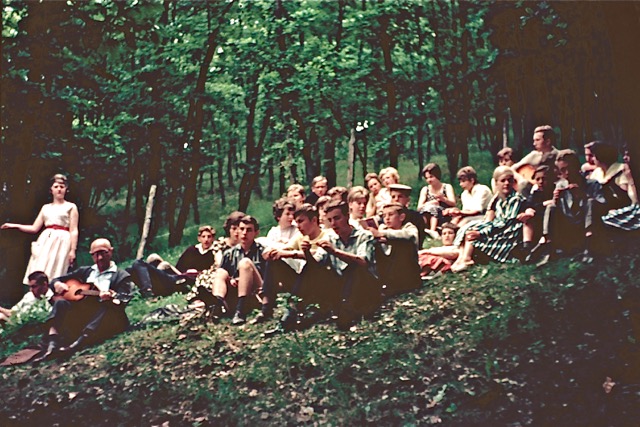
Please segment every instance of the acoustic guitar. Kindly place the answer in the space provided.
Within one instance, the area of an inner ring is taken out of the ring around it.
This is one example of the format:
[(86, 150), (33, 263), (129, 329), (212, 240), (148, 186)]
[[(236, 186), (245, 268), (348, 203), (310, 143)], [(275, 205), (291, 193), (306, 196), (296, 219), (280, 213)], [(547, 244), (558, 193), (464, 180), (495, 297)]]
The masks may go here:
[(516, 173), (517, 173), (523, 177), (528, 181), (534, 184), (533, 179), (535, 173), (536, 167), (532, 165), (528, 164), (524, 164), (519, 167), (516, 171)]
[[(96, 289), (94, 285), (87, 283), (83, 283), (75, 279), (69, 279), (64, 282), (67, 285), (69, 289), (63, 293), (54, 295), (53, 299), (54, 301), (62, 299), (72, 302), (83, 300), (86, 296), (93, 296), (100, 297), (100, 291)], [(115, 298), (111, 300), (115, 305), (120, 305), (120, 300)], [(114, 291), (110, 290), (112, 297), (116, 295)]]

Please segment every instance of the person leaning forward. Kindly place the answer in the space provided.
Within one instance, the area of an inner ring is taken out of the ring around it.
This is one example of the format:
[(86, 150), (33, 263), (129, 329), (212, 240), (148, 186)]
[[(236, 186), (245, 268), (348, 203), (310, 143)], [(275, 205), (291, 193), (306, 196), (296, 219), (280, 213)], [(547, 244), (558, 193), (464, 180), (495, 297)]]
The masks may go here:
[(318, 249), (315, 253), (311, 253), (311, 242), (302, 240), (301, 246), (307, 262), (301, 274), (301, 281), (294, 287), (293, 294), (302, 300), (301, 305), (318, 304), (321, 311), (334, 311), (338, 313), (338, 327), (343, 329), (348, 327), (361, 316), (373, 313), (378, 307), (381, 301), (381, 285), (377, 277), (374, 254), (374, 236), (367, 230), (353, 228), (349, 223), (348, 206), (345, 202), (333, 201), (325, 209), (327, 218), (335, 233), (329, 235), (327, 239), (316, 242)]
[[(35, 359), (36, 363), (52, 358), (58, 354), (69, 355), (87, 346), (109, 338), (127, 329), (130, 323), (125, 311), (125, 305), (131, 299), (133, 287), (130, 275), (117, 267), (112, 260), (113, 248), (109, 240), (104, 238), (98, 238), (90, 245), (90, 253), (94, 262), (93, 266), (81, 267), (69, 274), (52, 280), (50, 287), (58, 296), (53, 304), (53, 308), (45, 324), (49, 327), (48, 342), (45, 352)], [(72, 279), (90, 284), (98, 291), (98, 296), (88, 296), (78, 301), (70, 301), (66, 299), (70, 291), (68, 282)]]

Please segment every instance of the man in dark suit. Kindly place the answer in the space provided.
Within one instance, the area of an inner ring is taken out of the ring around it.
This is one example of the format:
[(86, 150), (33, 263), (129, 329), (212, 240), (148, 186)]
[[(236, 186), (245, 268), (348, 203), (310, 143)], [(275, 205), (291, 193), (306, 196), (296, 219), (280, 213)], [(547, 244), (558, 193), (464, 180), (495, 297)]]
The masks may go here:
[[(113, 248), (108, 239), (100, 238), (91, 243), (90, 252), (95, 264), (88, 267), (82, 267), (67, 275), (52, 280), (50, 287), (60, 297), (55, 301), (50, 315), (46, 322), (49, 331), (47, 348), (42, 355), (33, 360), (37, 363), (46, 360), (58, 354), (71, 354), (89, 345), (111, 337), (127, 329), (129, 322), (125, 310), (125, 305), (131, 298), (133, 286), (129, 273), (118, 268), (112, 260)], [(87, 296), (79, 301), (70, 301), (64, 298), (69, 291), (69, 286), (66, 281), (74, 279), (82, 283), (92, 284), (98, 291), (98, 296)], [(61, 347), (62, 343), (68, 345)]]

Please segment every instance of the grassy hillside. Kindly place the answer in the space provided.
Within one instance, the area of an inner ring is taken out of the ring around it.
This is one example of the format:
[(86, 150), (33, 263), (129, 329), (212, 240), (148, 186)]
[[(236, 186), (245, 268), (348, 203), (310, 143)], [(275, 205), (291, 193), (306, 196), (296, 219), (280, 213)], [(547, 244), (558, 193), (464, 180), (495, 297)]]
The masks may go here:
[[(640, 351), (640, 297), (638, 244), (627, 240), (626, 255), (604, 258), (590, 267), (562, 260), (539, 272), (528, 266), (486, 265), (459, 275), (448, 275), (414, 293), (391, 300), (371, 320), (362, 322), (346, 332), (338, 332), (332, 324), (320, 324), (308, 330), (264, 339), (261, 332), (273, 325), (232, 327), (228, 323), (216, 324), (197, 318), (183, 324), (166, 322), (127, 333), (66, 360), (49, 362), (37, 367), (21, 366), (1, 370), (3, 402), (0, 417), (9, 425), (188, 425), (353, 424), (398, 425), (634, 425), (640, 415)], [(151, 309), (180, 299), (176, 296), (155, 301), (134, 300), (128, 309), (134, 321)], [(602, 384), (607, 376), (617, 383), (610, 395), (603, 391)], [(6, 345), (7, 335), (1, 349), (3, 355), (15, 345)]]

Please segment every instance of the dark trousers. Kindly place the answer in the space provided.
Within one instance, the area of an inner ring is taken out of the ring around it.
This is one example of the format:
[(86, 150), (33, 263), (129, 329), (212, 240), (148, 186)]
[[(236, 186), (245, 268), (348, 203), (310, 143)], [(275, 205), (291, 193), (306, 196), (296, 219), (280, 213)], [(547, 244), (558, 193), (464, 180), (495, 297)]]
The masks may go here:
[(141, 260), (135, 260), (129, 271), (133, 280), (141, 291), (152, 291), (154, 295), (161, 296), (167, 296), (177, 292), (182, 292), (186, 290), (184, 286), (177, 286), (176, 281), (181, 277), (157, 268), (151, 264)]
[(313, 304), (318, 304), (322, 312), (334, 311), (339, 317), (346, 314), (350, 316), (357, 315), (370, 315), (378, 308), (382, 300), (381, 284), (379, 280), (364, 267), (351, 265), (340, 274), (331, 268), (320, 265), (314, 262), (308, 262), (301, 273), (301, 279), (295, 283), (292, 294), (302, 299), (302, 306)]
[(99, 298), (90, 296), (80, 301), (70, 302), (66, 300), (55, 301), (47, 321), (49, 325), (55, 327), (64, 342), (72, 342), (84, 333), (90, 336), (93, 341), (100, 341), (109, 338), (127, 329), (129, 325), (129, 321), (124, 310), (124, 306), (116, 305), (109, 301), (100, 302)]
[(542, 228), (542, 235), (551, 237), (554, 247), (570, 252), (575, 251), (583, 247), (585, 231), (591, 224), (592, 215), (588, 212), (581, 211), (578, 215), (573, 216), (564, 214), (563, 210), (555, 206), (547, 206), (544, 213)]
[(272, 307), (274, 306), (277, 293), (282, 292), (292, 292), (293, 287), (299, 276), (293, 268), (283, 260), (277, 260), (273, 261), (267, 261), (265, 269), (265, 273), (263, 281), (262, 294), (268, 298)]
[(389, 255), (385, 254), (382, 246), (378, 245), (375, 252), (377, 270), (383, 285), (383, 291), (385, 296), (392, 296), (417, 289), (421, 286), (420, 271), (416, 246), (412, 241), (404, 240), (390, 240), (391, 251)]

